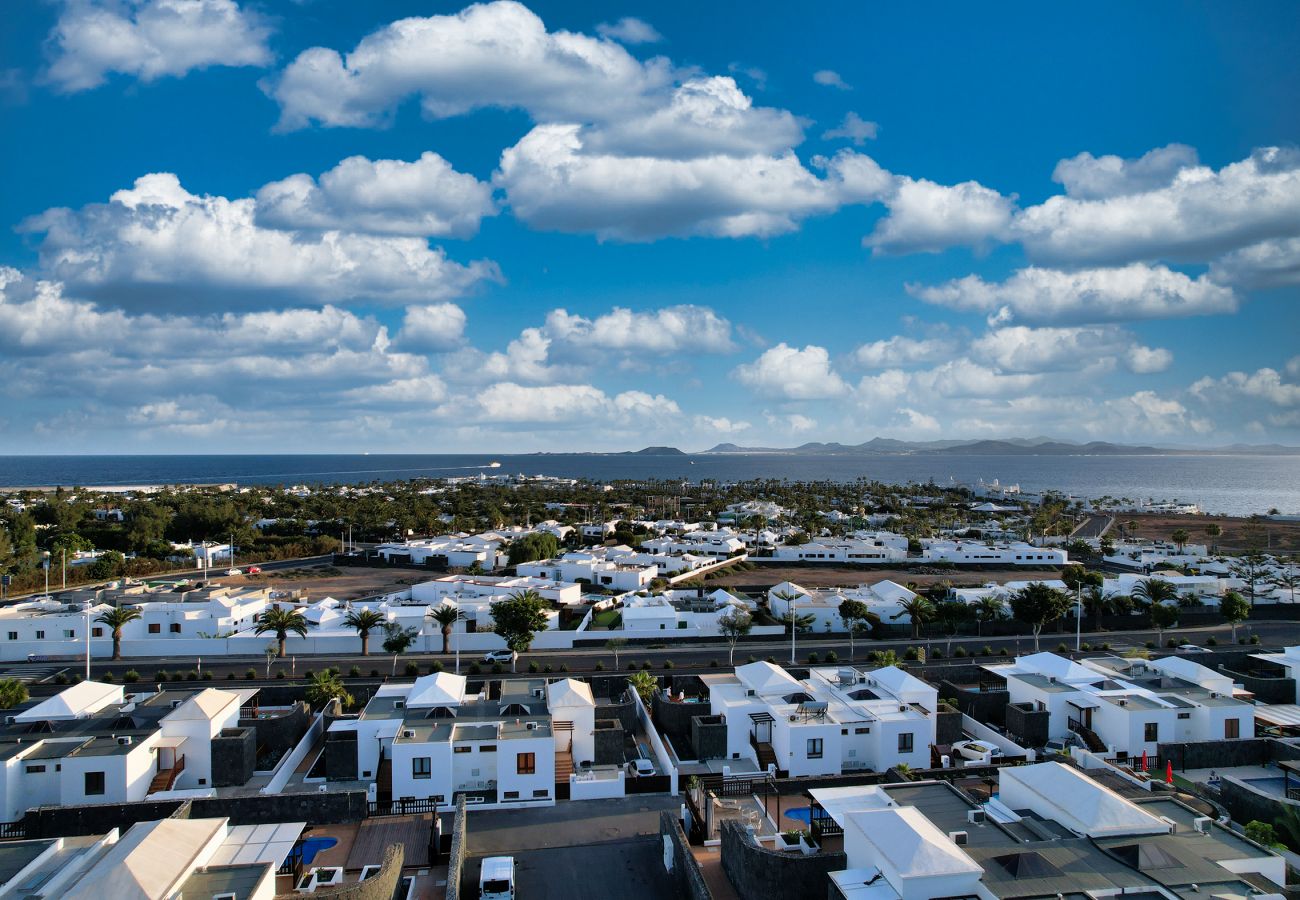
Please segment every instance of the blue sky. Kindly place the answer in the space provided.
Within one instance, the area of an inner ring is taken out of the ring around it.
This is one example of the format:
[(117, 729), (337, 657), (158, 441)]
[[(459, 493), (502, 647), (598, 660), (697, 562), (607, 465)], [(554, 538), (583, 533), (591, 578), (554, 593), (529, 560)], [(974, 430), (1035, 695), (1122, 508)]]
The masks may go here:
[(754, 444), (1043, 435), (1187, 445), (1300, 441), (1300, 58), (1300, 21), (1289, 4), (1092, 4), (1086, 7), (833, 4), (810, 10), (786, 4), (512, 4), (75, 0), (14, 6), (0, 41), (0, 162), (8, 176), (0, 200), (0, 452), (506, 451)]

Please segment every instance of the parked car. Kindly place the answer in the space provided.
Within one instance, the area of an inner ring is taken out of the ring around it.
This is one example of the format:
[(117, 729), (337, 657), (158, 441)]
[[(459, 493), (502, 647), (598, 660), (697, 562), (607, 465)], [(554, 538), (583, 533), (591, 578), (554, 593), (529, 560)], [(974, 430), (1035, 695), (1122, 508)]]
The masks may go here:
[(643, 758), (638, 758), (627, 763), (627, 767), (630, 774), (638, 776), (650, 776), (655, 774), (654, 764), (651, 761)]
[(1069, 753), (1069, 748), (1077, 742), (1072, 734), (1069, 738), (1057, 738), (1049, 740), (1045, 746), (1046, 752), (1065, 755)]
[(482, 861), (480, 877), (479, 896), (482, 900), (514, 900), (515, 896), (514, 874), (515, 868), (513, 857), (489, 857)]
[(1002, 755), (1001, 749), (990, 743), (975, 740), (957, 741), (952, 746), (953, 752), (965, 760), (982, 762), (991, 760)]
[(228, 576), (238, 576), (243, 574), (241, 569), (232, 567), (227, 570), (225, 574)]
[(492, 650), (484, 654), (483, 658), (483, 662), (490, 663), (514, 663), (518, 657), (517, 651), (507, 650)]
[(250, 566), (247, 570), (247, 575), (258, 575), (262, 574), (262, 569), (257, 566)]
[(1212, 652), (1205, 648), (1189, 643), (1184, 643), (1176, 647), (1177, 652), (1182, 653), (1207, 653)]

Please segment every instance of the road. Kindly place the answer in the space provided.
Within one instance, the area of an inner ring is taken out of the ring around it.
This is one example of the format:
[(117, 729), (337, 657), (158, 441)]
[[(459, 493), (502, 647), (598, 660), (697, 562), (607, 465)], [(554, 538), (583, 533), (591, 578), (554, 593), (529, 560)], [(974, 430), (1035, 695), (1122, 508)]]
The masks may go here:
[[(549, 665), (551, 674), (627, 671), (630, 662), (641, 668), (647, 660), (658, 674), (671, 662), (673, 670), (700, 671), (729, 666), (729, 648), (723, 642), (621, 648), (616, 666), (614, 652), (603, 648), (529, 652), (521, 655), (516, 674), (527, 674), (531, 662), (544, 674)], [(985, 658), (973, 655), (988, 645), (995, 656), (1005, 649), (1010, 656), (1034, 651), (1033, 636), (983, 637), (964, 635), (952, 639), (950, 648), (964, 647), (971, 657), (951, 659), (947, 637), (912, 640), (857, 640), (852, 662), (865, 662), (871, 651), (893, 650), (901, 659), (910, 646), (925, 647), (932, 663), (935, 649), (943, 653), (945, 663), (962, 664)], [(327, 665), (339, 667), (345, 674), (355, 665), (367, 676), (372, 670), (384, 675), (392, 673), (392, 658), (381, 653), (364, 656), (358, 654), (303, 656), (273, 662), (272, 674), (283, 668), (289, 677)], [(135, 669), (147, 683), (156, 670), (187, 671), (200, 667), (194, 656), (131, 657), (117, 662), (95, 659), (92, 665), (92, 678), (111, 670), (117, 676)], [(1300, 622), (1266, 621), (1239, 626), (1238, 637), (1260, 636), (1258, 650), (1300, 643)], [(244, 657), (210, 657), (202, 660), (202, 669), (214, 672), (214, 680), (226, 680), (230, 672), (242, 681), (247, 670), (253, 668), (261, 680), (267, 666), (264, 655)], [(1083, 632), (1079, 641), (1096, 647), (1107, 642), (1114, 651), (1143, 646), (1148, 641), (1163, 643), (1150, 628), (1129, 631)], [(834, 651), (842, 663), (850, 661), (848, 640), (801, 634), (796, 641), (797, 664), (807, 665), (810, 652), (816, 652), (820, 663), (827, 663), (827, 652)], [(781, 664), (791, 663), (790, 640), (742, 642), (736, 646), (734, 664), (771, 657)], [(1203, 645), (1212, 635), (1225, 650), (1231, 645), (1231, 628), (1225, 625), (1167, 630), (1163, 635)], [(81, 672), (84, 664), (72, 660), (52, 669), (50, 663), (0, 665), (0, 676), (17, 676), (39, 667), (43, 687), (60, 671)], [(400, 656), (396, 673), (401, 676), (407, 663), (415, 662), (425, 674), (436, 659), (448, 670), (456, 671), (456, 654), (414, 653)], [(1073, 632), (1045, 632), (1040, 639), (1040, 649), (1053, 650), (1061, 643), (1073, 650), (1076, 641)], [(460, 672), (470, 674), (480, 654), (461, 655)], [(483, 674), (493, 674), (490, 666), (479, 664)]]

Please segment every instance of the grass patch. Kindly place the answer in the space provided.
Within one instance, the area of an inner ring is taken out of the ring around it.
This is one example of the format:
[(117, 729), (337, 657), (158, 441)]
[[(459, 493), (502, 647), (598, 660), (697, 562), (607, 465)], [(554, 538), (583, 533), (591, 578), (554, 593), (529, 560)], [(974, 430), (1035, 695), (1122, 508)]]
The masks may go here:
[(621, 623), (621, 611), (613, 608), (599, 611), (593, 614), (592, 621), (593, 626), (611, 629), (618, 627)]

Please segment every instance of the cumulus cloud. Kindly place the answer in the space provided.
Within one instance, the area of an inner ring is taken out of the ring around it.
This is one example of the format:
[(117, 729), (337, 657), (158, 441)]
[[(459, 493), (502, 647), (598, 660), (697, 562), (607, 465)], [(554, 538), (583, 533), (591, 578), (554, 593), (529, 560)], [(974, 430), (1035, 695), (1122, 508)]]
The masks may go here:
[(1209, 273), (1212, 280), (1223, 284), (1236, 285), (1250, 289), (1260, 289), (1300, 284), (1300, 236), (1265, 241), (1230, 252), (1214, 261)]
[[(1200, 261), (1266, 240), (1300, 235), (1300, 152), (1264, 147), (1246, 159), (1218, 169), (1188, 165), (1176, 169), (1167, 185), (1137, 192), (1109, 193), (1117, 188), (1095, 178), (1096, 166), (1085, 165), (1068, 176), (1067, 184), (1084, 189), (1084, 196), (1055, 196), (1020, 213), (1013, 231), (1032, 259), (1073, 264), (1117, 263), (1156, 259)], [(1122, 166), (1117, 181), (1122, 192), (1142, 182), (1124, 174)], [(1155, 167), (1162, 179), (1172, 164)]]
[(760, 394), (794, 400), (823, 399), (838, 396), (847, 392), (848, 386), (838, 374), (831, 369), (829, 353), (825, 348), (813, 345), (798, 349), (782, 342), (766, 351), (751, 363), (743, 364), (734, 370), (733, 375), (740, 382)]
[(444, 118), (486, 107), (522, 108), (539, 121), (585, 121), (643, 109), (651, 104), (650, 96), (673, 82), (671, 67), (660, 58), (642, 64), (616, 42), (565, 31), (549, 32), (541, 19), (520, 3), (499, 0), (467, 7), (457, 14), (400, 19), (369, 34), (345, 56), (332, 49), (317, 46), (304, 51), (264, 88), (281, 105), (281, 129), (297, 129), (314, 122), (328, 126), (373, 126), (387, 123), (395, 107), (408, 97), (417, 96), (427, 117)]
[(1287, 382), (1277, 370), (1265, 367), (1252, 372), (1232, 371), (1219, 378), (1205, 377), (1194, 383), (1188, 391), (1202, 401), (1211, 402), (1216, 401), (1229, 402), (1237, 398), (1253, 398), (1277, 406), (1292, 406), (1300, 404), (1300, 384)]
[(563, 384), (539, 386), (527, 386), (505, 382), (489, 386), (476, 397), (476, 418), (481, 421), (529, 423), (583, 422), (592, 425), (640, 423), (646, 424), (680, 415), (680, 409), (675, 402), (661, 395), (652, 395), (639, 391), (626, 391), (611, 397), (595, 386), (583, 384)]
[(449, 303), (407, 307), (400, 331), (395, 341), (400, 347), (417, 352), (440, 352), (456, 348), (462, 344), (467, 316), (459, 306)]
[(1000, 323), (1016, 319), (1032, 322), (1095, 322), (1166, 318), (1235, 312), (1239, 303), (1233, 290), (1201, 276), (1194, 279), (1165, 267), (1135, 263), (1123, 267), (1066, 271), (1033, 267), (1019, 270), (1005, 281), (992, 283), (973, 275), (936, 286), (907, 285), (910, 294), (928, 303), (966, 311), (991, 313)]
[(699, 429), (722, 434), (733, 434), (752, 429), (751, 423), (742, 420), (738, 421), (727, 417), (713, 417), (705, 415), (696, 415), (693, 419), (695, 426)]
[(616, 307), (608, 313), (592, 318), (573, 315), (562, 309), (553, 310), (546, 318), (545, 330), (548, 336), (574, 345), (588, 351), (620, 351), (661, 354), (694, 351), (725, 353), (735, 351), (730, 322), (709, 308), (689, 305), (681, 305), (642, 312)]
[(1085, 200), (1095, 200), (1149, 191), (1168, 186), (1182, 169), (1196, 166), (1198, 162), (1197, 152), (1187, 145), (1171, 144), (1165, 147), (1154, 149), (1135, 159), (1125, 159), (1115, 155), (1096, 157), (1086, 152), (1059, 162), (1053, 173), (1053, 180), (1063, 185), (1068, 196)]
[(304, 173), (264, 185), (256, 195), (256, 224), (269, 228), (318, 231), (341, 230), (379, 234), (469, 237), (476, 233), (481, 219), (496, 213), (491, 186), (455, 169), (437, 153), (425, 152), (414, 163), (397, 160), (370, 160), (362, 156), (349, 157), (316, 179)]
[(1014, 199), (972, 181), (949, 186), (903, 176), (897, 178), (894, 191), (884, 199), (890, 211), (862, 243), (878, 254), (925, 252), (936, 252), (955, 246), (968, 246), (980, 249), (1006, 238), (1014, 213)]
[(662, 35), (651, 25), (640, 19), (633, 17), (624, 17), (613, 23), (600, 23), (595, 30), (603, 37), (618, 41), (625, 44), (634, 45), (649, 43), (655, 43), (663, 40)]
[(1070, 371), (1122, 363), (1133, 372), (1141, 374), (1163, 371), (1172, 363), (1172, 354), (1165, 349), (1142, 346), (1128, 331), (1111, 326), (1062, 328), (1058, 327), (1040, 328), (1015, 326), (992, 330), (971, 343), (971, 352), (974, 357), (1009, 372), (1030, 372)]
[(769, 426), (782, 432), (792, 434), (801, 434), (813, 431), (818, 427), (818, 421), (806, 415), (798, 413), (779, 414), (765, 411), (764, 416), (765, 420)]
[(851, 85), (845, 82), (839, 73), (829, 69), (817, 70), (813, 75), (813, 81), (820, 85), (847, 91), (852, 89)]
[(215, 66), (267, 66), (273, 59), (267, 43), (272, 30), (267, 19), (231, 0), (68, 0), (47, 41), (53, 56), (44, 77), (60, 91), (71, 93), (101, 86), (109, 73), (126, 74), (147, 82), (166, 76), (182, 76), (192, 70)]
[(443, 251), (418, 238), (386, 237), (329, 230), (311, 236), (257, 226), (255, 200), (189, 194), (173, 173), (156, 173), (139, 177), (132, 188), (114, 193), (107, 204), (90, 204), (78, 210), (55, 208), (23, 222), (21, 231), (44, 235), (38, 246), (43, 270), (81, 290), (112, 297), (122, 304), (153, 301), (156, 291), (187, 291), (193, 300), (219, 290), (223, 305), (274, 295), (334, 301), (368, 298), (386, 302), (426, 302), (462, 295), (482, 281), (501, 279), (496, 265), (485, 260), (463, 265), (450, 261)]
[(915, 339), (900, 335), (862, 345), (853, 352), (853, 359), (858, 365), (871, 369), (915, 365), (936, 362), (951, 356), (956, 348), (955, 342), (944, 338)]
[(877, 136), (878, 126), (875, 122), (862, 119), (857, 113), (850, 111), (845, 116), (840, 125), (824, 132), (822, 136), (825, 140), (847, 139), (856, 145), (861, 146), (869, 139), (873, 139)]

